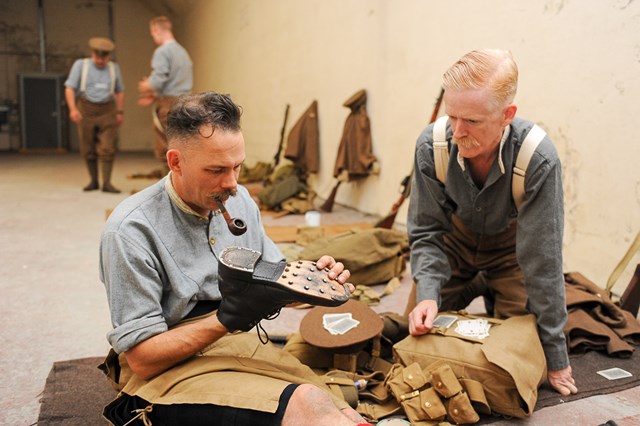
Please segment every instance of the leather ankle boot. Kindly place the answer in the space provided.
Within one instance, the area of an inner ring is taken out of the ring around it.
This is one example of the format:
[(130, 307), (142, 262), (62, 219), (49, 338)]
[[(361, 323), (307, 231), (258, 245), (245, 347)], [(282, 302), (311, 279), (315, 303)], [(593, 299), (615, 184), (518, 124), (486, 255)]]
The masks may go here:
[(268, 319), (279, 312), (281, 308), (290, 303), (299, 302), (323, 306), (338, 306), (350, 299), (350, 291), (338, 282), (328, 277), (328, 269), (318, 270), (314, 262), (300, 260), (292, 263), (281, 262), (272, 263), (262, 259), (260, 252), (243, 247), (229, 247), (221, 253), (218, 264), (219, 286), (222, 298), (217, 315), (218, 320), (231, 332), (238, 330), (248, 331), (263, 319)]

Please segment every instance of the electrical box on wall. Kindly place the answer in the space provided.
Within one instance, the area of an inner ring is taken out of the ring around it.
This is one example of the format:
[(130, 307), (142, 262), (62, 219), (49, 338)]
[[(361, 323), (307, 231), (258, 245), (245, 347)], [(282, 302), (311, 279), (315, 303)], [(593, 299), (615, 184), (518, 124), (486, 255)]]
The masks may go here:
[(25, 73), (19, 74), (20, 106), (22, 151), (32, 151), (30, 150), (57, 152), (66, 152), (68, 148), (68, 117), (64, 94), (64, 82), (67, 76), (60, 74), (36, 73)]

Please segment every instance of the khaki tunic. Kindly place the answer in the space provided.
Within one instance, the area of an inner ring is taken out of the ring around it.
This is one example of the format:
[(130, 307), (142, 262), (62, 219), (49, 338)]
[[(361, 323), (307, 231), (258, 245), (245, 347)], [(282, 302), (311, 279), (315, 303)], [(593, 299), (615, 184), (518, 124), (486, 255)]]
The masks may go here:
[(343, 171), (348, 171), (349, 181), (367, 177), (370, 173), (372, 164), (377, 161), (376, 157), (372, 154), (372, 140), (370, 123), (366, 108), (367, 95), (365, 89), (357, 92), (348, 100), (342, 105), (351, 109), (351, 111), (345, 122), (342, 138), (340, 143), (334, 168), (334, 177), (338, 177)]
[(319, 137), (318, 114), (318, 103), (314, 100), (310, 106), (299, 119), (290, 131), (285, 152), (284, 157), (294, 162), (295, 166), (307, 173), (317, 173), (319, 170)]

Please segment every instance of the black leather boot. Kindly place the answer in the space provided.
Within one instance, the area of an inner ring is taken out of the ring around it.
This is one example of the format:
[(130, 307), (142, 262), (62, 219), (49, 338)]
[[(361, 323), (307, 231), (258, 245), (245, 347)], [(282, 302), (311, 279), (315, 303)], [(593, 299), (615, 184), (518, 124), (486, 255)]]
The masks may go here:
[(217, 315), (219, 321), (231, 332), (239, 330), (247, 331), (254, 327), (259, 321), (276, 315), (283, 306), (298, 302), (324, 306), (339, 306), (351, 298), (348, 289), (338, 282), (328, 277), (328, 269), (319, 270), (314, 262), (302, 260), (290, 263), (284, 261), (273, 263), (262, 260), (260, 252), (242, 247), (229, 247), (222, 252), (218, 264), (219, 284), (222, 300)]
[(101, 161), (102, 171), (102, 176), (103, 182), (102, 191), (110, 193), (120, 193), (121, 191), (113, 186), (110, 182), (112, 171), (113, 165), (113, 161)]
[(96, 160), (86, 160), (87, 169), (88, 169), (91, 180), (89, 184), (83, 188), (83, 191), (90, 191), (99, 189), (98, 176), (98, 166)]

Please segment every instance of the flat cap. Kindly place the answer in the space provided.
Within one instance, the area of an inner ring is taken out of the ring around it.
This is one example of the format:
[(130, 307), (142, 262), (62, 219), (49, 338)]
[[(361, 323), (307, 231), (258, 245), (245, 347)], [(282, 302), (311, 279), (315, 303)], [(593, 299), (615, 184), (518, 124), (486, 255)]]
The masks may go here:
[(115, 43), (108, 38), (102, 37), (94, 37), (89, 40), (89, 45), (91, 49), (95, 51), (110, 52), (115, 49)]
[(354, 110), (358, 108), (362, 104), (366, 103), (367, 97), (367, 93), (365, 89), (361, 89), (355, 93), (347, 100), (343, 104), (343, 106), (350, 108)]

